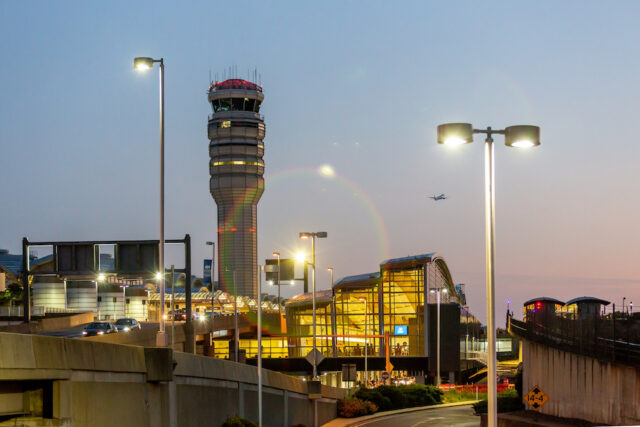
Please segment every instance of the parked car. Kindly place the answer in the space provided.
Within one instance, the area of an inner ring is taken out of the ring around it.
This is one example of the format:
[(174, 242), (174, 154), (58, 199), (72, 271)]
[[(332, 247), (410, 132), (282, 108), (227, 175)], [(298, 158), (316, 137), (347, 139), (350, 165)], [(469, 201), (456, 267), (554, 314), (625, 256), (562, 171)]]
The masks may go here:
[(141, 326), (137, 321), (136, 319), (130, 318), (121, 318), (116, 321), (115, 326), (118, 330), (118, 331), (122, 331), (127, 332), (133, 330), (141, 330)]
[(119, 331), (114, 324), (110, 322), (92, 322), (84, 328), (83, 332), (83, 336), (92, 336), (108, 334), (112, 333), (116, 333)]

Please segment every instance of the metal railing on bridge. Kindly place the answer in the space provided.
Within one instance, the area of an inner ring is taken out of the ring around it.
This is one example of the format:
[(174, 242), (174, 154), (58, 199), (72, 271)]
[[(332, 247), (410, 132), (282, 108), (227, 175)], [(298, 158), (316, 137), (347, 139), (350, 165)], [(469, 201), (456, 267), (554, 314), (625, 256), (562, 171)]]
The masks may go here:
[(524, 322), (507, 315), (507, 324), (509, 332), (527, 340), (543, 344), (560, 350), (595, 358), (604, 361), (621, 363), (640, 367), (640, 344), (637, 339), (640, 328), (640, 322), (634, 322), (631, 317), (621, 318), (610, 316), (605, 318), (597, 317), (585, 319), (556, 318), (551, 326), (530, 321)]

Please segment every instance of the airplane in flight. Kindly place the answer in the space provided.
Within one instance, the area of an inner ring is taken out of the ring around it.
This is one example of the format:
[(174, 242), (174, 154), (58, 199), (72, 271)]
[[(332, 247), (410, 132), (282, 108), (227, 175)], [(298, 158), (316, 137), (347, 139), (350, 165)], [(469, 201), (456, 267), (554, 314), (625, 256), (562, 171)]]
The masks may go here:
[(428, 196), (428, 198), (435, 200), (433, 201), (446, 200), (447, 198), (447, 196), (445, 194), (441, 194), (437, 196)]

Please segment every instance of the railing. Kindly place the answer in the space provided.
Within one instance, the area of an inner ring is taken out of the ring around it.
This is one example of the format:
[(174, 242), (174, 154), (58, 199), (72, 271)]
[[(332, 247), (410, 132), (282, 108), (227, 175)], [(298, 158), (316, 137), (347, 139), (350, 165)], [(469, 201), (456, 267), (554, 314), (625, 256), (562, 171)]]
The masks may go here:
[(461, 352), (461, 354), (465, 355), (465, 359), (468, 360), (476, 360), (480, 362), (485, 365), (487, 364), (487, 354), (486, 352), (476, 351), (468, 351), (466, 352)]
[(634, 366), (640, 366), (640, 343), (631, 342), (630, 338), (636, 338), (631, 333), (633, 322), (629, 317), (626, 321), (610, 318), (595, 318), (583, 320), (558, 318), (551, 326), (532, 322), (525, 322), (514, 319), (509, 315), (506, 320), (509, 332), (530, 341), (540, 343), (560, 350), (595, 358), (604, 361), (617, 362)]
[[(56, 314), (75, 313), (86, 312), (86, 310), (59, 308), (40, 306), (33, 306), (31, 309), (32, 316), (43, 317), (47, 314)], [(4, 306), (0, 307), (0, 317), (22, 317), (24, 313), (23, 311), (23, 307), (15, 305), (13, 306)]]

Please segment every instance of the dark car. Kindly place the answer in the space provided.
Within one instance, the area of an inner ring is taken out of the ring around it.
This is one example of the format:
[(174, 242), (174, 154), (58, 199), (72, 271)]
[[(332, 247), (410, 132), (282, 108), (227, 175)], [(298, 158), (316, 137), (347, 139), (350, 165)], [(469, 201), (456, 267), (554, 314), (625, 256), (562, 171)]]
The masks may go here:
[(133, 330), (141, 330), (141, 326), (137, 321), (136, 319), (130, 318), (121, 318), (116, 321), (115, 326), (116, 327), (118, 331), (122, 331), (127, 332)]
[[(173, 317), (175, 321), (186, 321), (186, 309), (178, 309), (173, 312)], [(191, 315), (192, 319), (196, 319), (197, 317), (195, 312), (191, 312), (193, 313)]]
[(108, 334), (113, 333), (117, 333), (118, 329), (110, 322), (92, 322), (84, 328), (83, 332), (83, 336), (92, 336)]

